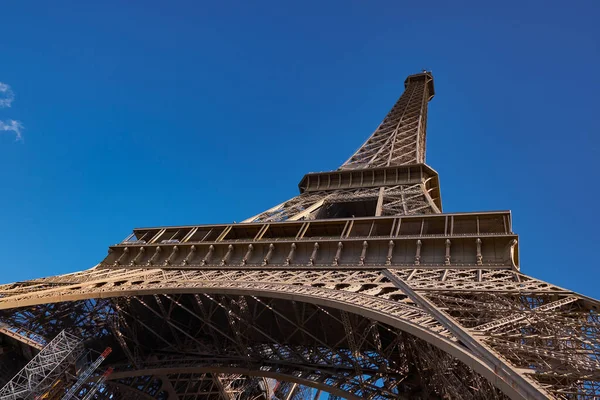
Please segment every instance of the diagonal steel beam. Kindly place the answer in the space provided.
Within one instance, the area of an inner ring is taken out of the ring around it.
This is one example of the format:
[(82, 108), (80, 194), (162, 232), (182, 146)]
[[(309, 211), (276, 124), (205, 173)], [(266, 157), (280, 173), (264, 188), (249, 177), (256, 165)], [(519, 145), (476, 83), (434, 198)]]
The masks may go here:
[(416, 292), (408, 285), (396, 276), (392, 271), (385, 269), (382, 272), (391, 282), (399, 288), (415, 303), (428, 312), (433, 316), (451, 332), (468, 348), (480, 358), (488, 362), (494, 370), (498, 377), (500, 379), (516, 390), (522, 400), (531, 399), (537, 399), (544, 400), (550, 397), (548, 393), (536, 383), (525, 377), (501, 359), (500, 356), (486, 346), (458, 324), (454, 319), (439, 309), (430, 301)]
[(486, 332), (496, 328), (517, 322), (533, 316), (537, 313), (553, 310), (561, 307), (565, 305), (570, 304), (579, 300), (579, 298), (573, 296), (569, 296), (541, 306), (533, 308), (523, 313), (516, 313), (510, 316), (494, 321), (476, 326), (472, 330), (479, 332)]

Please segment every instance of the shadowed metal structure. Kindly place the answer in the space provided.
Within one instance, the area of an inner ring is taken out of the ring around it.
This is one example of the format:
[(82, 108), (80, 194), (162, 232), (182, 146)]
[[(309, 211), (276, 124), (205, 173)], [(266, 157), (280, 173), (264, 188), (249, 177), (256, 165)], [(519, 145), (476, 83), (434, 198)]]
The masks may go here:
[(326, 391), (331, 399), (459, 399), (590, 399), (600, 397), (600, 357), (598, 301), (520, 273), (517, 235), (512, 231), (511, 212), (442, 213), (438, 173), (425, 163), (427, 104), (434, 94), (433, 77), (427, 71), (407, 77), (404, 93), (370, 138), (336, 171), (307, 174), (299, 184), (300, 194), (239, 224), (139, 228), (123, 241), (109, 248), (108, 256), (91, 270), (0, 286), (1, 334), (4, 352), (0, 356), (0, 372), (6, 382), (52, 338), (65, 329), (93, 349), (114, 348), (105, 365), (114, 369), (91, 399), (316, 399)]

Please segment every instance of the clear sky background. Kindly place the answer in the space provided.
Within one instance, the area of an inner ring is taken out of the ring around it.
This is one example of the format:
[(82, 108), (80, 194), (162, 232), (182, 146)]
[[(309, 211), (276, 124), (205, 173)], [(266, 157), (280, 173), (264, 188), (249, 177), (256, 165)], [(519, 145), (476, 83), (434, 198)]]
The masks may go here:
[[(335, 170), (371, 134), (402, 92), (405, 77), (424, 68), (433, 70), (437, 95), (430, 104), (427, 162), (440, 173), (444, 212), (512, 209), (515, 232), (520, 235), (522, 272), (600, 299), (600, 216), (597, 211), (599, 159), (600, 1), (475, 2), (323, 1), (282, 2), (218, 1), (2, 1), (0, 31), (0, 82), (10, 85), (15, 96), (11, 106), (0, 111), (0, 252), (0, 282), (8, 282), (90, 268), (104, 257), (108, 246), (122, 240), (134, 227), (240, 221), (297, 194), (297, 184), (305, 172)], [(22, 139), (16, 142), (11, 120), (23, 124)]]

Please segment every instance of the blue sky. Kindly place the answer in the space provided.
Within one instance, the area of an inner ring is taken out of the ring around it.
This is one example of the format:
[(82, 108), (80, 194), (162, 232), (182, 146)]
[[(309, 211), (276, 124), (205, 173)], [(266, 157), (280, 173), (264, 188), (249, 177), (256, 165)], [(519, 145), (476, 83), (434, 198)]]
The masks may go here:
[(306, 172), (335, 169), (370, 135), (403, 90), (403, 78), (424, 68), (433, 70), (437, 95), (430, 104), (427, 162), (440, 173), (445, 212), (512, 209), (515, 231), (520, 235), (522, 271), (593, 297), (600, 297), (599, 215), (596, 210), (599, 138), (598, 91), (600, 85), (599, 2), (493, 2), (403, 2), (391, 1), (215, 2), (175, 1), (33, 2), (26, 0), (2, 3), (0, 81), (11, 86), (15, 101), (0, 110), (3, 127), (15, 121), (23, 125), (21, 141), (11, 130), (0, 131), (0, 249), (2, 253), (0, 281), (7, 282), (89, 268), (106, 256), (107, 246), (123, 239), (133, 227), (239, 221), (296, 194), (298, 182)]

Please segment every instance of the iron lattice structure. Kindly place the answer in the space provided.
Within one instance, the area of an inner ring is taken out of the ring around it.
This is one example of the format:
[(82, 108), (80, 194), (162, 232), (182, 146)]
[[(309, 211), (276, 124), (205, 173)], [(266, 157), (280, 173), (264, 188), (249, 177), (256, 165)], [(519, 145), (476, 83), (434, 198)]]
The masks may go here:
[[(94, 268), (81, 272), (0, 286), (0, 307), (3, 326), (4, 366), (27, 362), (36, 350), (31, 350), (31, 337), (53, 337), (65, 328), (85, 340), (89, 348), (115, 348), (107, 362), (114, 370), (95, 399), (278, 399), (318, 398), (325, 391), (333, 398), (367, 399), (464, 399), (591, 399), (600, 396), (600, 357), (598, 301), (522, 274), (519, 267), (518, 237), (512, 230), (510, 211), (443, 214), (437, 172), (425, 164), (427, 102), (434, 96), (433, 77), (426, 72), (407, 77), (404, 93), (371, 137), (337, 171), (307, 174), (299, 184), (301, 194), (239, 224), (210, 225), (135, 229), (127, 239), (109, 248), (109, 255)], [(7, 381), (11, 368), (4, 368)]]

